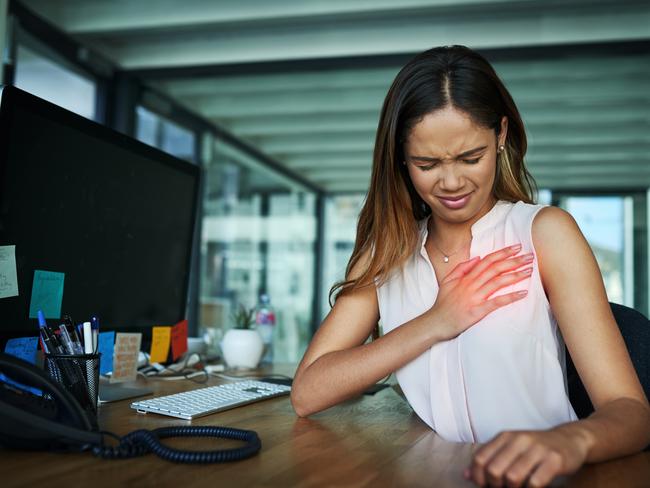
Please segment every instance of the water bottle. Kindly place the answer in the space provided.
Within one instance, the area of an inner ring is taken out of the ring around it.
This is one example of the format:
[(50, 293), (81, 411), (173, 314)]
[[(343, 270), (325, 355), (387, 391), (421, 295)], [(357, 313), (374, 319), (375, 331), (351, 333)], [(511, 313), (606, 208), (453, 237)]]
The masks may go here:
[(275, 328), (276, 320), (275, 312), (274, 311), (270, 304), (270, 297), (266, 294), (261, 294), (259, 300), (259, 302), (257, 307), (255, 320), (257, 329), (262, 337), (265, 347), (265, 352), (261, 362), (267, 364), (271, 364), (273, 361), (273, 333)]

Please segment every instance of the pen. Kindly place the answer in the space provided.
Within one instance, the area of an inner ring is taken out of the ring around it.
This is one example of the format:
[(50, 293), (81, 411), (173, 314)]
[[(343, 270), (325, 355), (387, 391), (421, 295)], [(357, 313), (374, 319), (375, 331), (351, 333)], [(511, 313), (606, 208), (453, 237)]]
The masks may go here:
[(95, 316), (94, 315), (91, 319), (92, 337), (93, 353), (97, 351), (98, 343), (99, 323), (99, 319)]
[(84, 342), (83, 328), (83, 324), (77, 324), (76, 329), (76, 330), (80, 339), (80, 343), (82, 352), (83, 354), (84, 347), (83, 340)]
[(46, 353), (50, 352), (48, 350), (47, 344), (45, 342), (46, 337), (43, 328), (47, 326), (44, 316), (41, 310), (39, 310), (37, 314), (38, 321), (39, 327), (39, 335), (41, 340), (41, 344), (44, 352)]
[(41, 333), (41, 337), (43, 342), (44, 350), (47, 354), (55, 354), (54, 346), (53, 346), (51, 342), (50, 337), (47, 331), (47, 328), (43, 327), (40, 328)]
[(64, 346), (68, 354), (75, 354), (74, 346), (72, 341), (66, 328), (65, 324), (61, 324), (59, 327), (60, 333), (62, 340)]
[(60, 339), (59, 335), (49, 324), (47, 327), (50, 337), (50, 339), (54, 347), (57, 354), (65, 354), (65, 349), (62, 344), (62, 342)]
[(79, 355), (83, 354), (83, 348), (80, 340), (71, 318), (69, 315), (64, 315), (64, 324), (73, 347), (74, 353)]
[(52, 348), (48, 331), (49, 331), (43, 312), (39, 309), (38, 314), (39, 330), (43, 346), (45, 352), (49, 354)]

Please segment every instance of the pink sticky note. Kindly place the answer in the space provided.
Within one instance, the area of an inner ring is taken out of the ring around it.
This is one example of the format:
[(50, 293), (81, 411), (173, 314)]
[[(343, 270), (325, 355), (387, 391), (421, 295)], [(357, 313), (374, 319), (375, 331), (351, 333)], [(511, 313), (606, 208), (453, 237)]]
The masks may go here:
[(183, 320), (172, 327), (171, 335), (172, 357), (173, 361), (177, 360), (181, 356), (187, 351), (188, 347), (188, 324), (187, 320)]

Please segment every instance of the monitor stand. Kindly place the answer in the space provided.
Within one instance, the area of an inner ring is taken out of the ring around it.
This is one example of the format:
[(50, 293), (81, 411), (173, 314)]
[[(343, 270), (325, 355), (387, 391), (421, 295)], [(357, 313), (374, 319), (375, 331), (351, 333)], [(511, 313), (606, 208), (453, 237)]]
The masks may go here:
[(106, 379), (100, 379), (100, 382), (98, 398), (98, 403), (104, 403), (117, 401), (125, 399), (148, 395), (153, 393), (153, 389), (146, 387), (128, 387), (117, 384), (110, 384)]

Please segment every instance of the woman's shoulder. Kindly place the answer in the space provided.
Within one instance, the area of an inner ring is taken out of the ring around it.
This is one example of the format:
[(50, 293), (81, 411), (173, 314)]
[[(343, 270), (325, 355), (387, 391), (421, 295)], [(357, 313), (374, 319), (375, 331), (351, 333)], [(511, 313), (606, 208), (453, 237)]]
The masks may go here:
[(570, 213), (559, 207), (555, 207), (551, 205), (538, 205), (538, 210), (535, 214), (535, 219), (533, 222), (533, 229), (537, 229), (546, 232), (562, 232), (577, 227), (576, 221)]
[(512, 212), (527, 213), (535, 213), (539, 211), (544, 208), (548, 207), (548, 205), (533, 203), (528, 203), (521, 200), (515, 201), (514, 202), (502, 200), (499, 202), (511, 207), (510, 208)]
[(501, 201), (509, 207), (509, 217), (518, 219), (528, 222), (533, 234), (542, 234), (545, 236), (552, 236), (561, 233), (571, 233), (578, 229), (576, 222), (570, 213), (558, 207), (543, 204), (529, 203), (522, 201), (513, 202)]
[(565, 210), (554, 206), (542, 206), (536, 213), (532, 225), (532, 234), (535, 245), (540, 244), (547, 244), (554, 247), (557, 242), (557, 236), (569, 236), (573, 234), (577, 236), (581, 233), (575, 220), (571, 214)]
[(570, 213), (558, 207), (550, 206), (545, 206), (535, 214), (531, 229), (531, 239), (539, 261), (540, 267), (550, 272), (555, 272), (564, 267), (570, 266), (572, 261), (578, 258), (579, 253), (575, 250), (588, 246), (576, 222)]
[(554, 220), (558, 219), (557, 215), (557, 211), (567, 213), (561, 209), (544, 204), (530, 203), (519, 200), (514, 202), (502, 200), (498, 202), (506, 209), (505, 212), (509, 220), (516, 220), (528, 227), (537, 222), (540, 217), (545, 220), (549, 219)]

